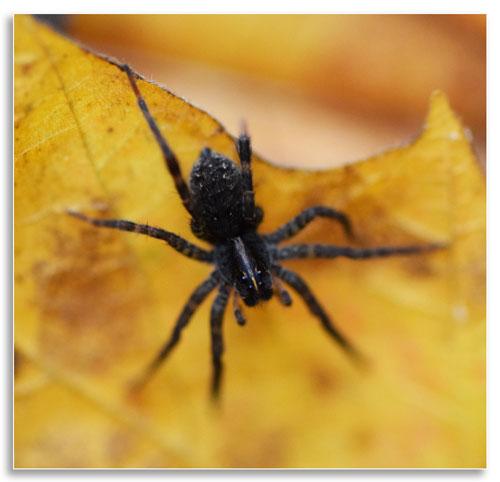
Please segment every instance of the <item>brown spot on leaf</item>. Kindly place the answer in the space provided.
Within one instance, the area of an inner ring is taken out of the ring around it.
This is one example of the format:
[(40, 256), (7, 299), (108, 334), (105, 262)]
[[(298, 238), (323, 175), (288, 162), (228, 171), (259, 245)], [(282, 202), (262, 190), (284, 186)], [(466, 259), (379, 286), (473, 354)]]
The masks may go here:
[(318, 395), (326, 395), (334, 391), (338, 386), (339, 381), (338, 378), (333, 370), (321, 364), (318, 363), (313, 365), (309, 369), (309, 375), (311, 382), (313, 388)]
[(31, 72), (35, 64), (35, 62), (28, 62), (21, 64), (21, 71), (23, 75), (29, 75)]
[(426, 278), (435, 275), (435, 269), (432, 264), (428, 256), (424, 254), (425, 255), (414, 256), (410, 256), (404, 259), (403, 264), (403, 268), (407, 271), (410, 276), (417, 278)]
[(13, 361), (14, 375), (16, 377), (18, 376), (21, 368), (24, 362), (24, 359), (21, 353), (16, 349), (14, 349), (14, 357)]
[(37, 288), (36, 302), (44, 321), (40, 334), (40, 347), (47, 355), (83, 370), (97, 371), (103, 369), (123, 352), (132, 346), (134, 338), (134, 323), (144, 302), (144, 292), (135, 261), (126, 245), (116, 237), (116, 233), (81, 224), (77, 238), (53, 232), (55, 259), (38, 261), (32, 268)]
[(284, 430), (280, 429), (275, 429), (260, 434), (259, 440), (253, 440), (249, 439), (242, 441), (243, 446), (236, 444), (230, 450), (230, 456), (229, 467), (246, 467), (273, 468), (286, 466), (285, 460), (285, 456), (287, 449), (287, 436)]
[(366, 451), (372, 448), (375, 441), (375, 434), (369, 429), (365, 427), (358, 427), (353, 431), (352, 436), (352, 441), (354, 450), (359, 451)]
[(133, 448), (130, 431), (121, 427), (115, 431), (111, 433), (106, 445), (105, 448), (107, 456), (113, 466), (122, 466), (127, 459), (127, 457), (131, 452)]

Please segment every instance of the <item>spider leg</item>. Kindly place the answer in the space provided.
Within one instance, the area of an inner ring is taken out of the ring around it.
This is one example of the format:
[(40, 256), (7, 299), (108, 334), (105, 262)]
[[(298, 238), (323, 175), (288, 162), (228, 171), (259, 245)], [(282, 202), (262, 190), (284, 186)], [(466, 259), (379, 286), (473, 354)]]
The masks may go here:
[(161, 133), (159, 128), (149, 109), (147, 103), (140, 92), (136, 80), (136, 75), (127, 64), (119, 66), (127, 75), (141, 111), (148, 124), (148, 125), (161, 149), (166, 165), (173, 179), (177, 191), (183, 204), (188, 212), (192, 215), (191, 204), (191, 193), (182, 175), (180, 165), (176, 156), (168, 144), (165, 138)]
[(241, 165), (245, 188), (248, 191), (253, 191), (253, 184), (251, 166), (251, 157), (252, 155), (251, 142), (250, 138), (247, 133), (246, 127), (247, 126), (243, 125), (241, 133), (237, 140), (237, 149)]
[(210, 320), (211, 340), (211, 344), (213, 371), (211, 391), (213, 399), (216, 400), (219, 398), (222, 375), (223, 371), (222, 356), (224, 349), (222, 334), (222, 324), (224, 312), (227, 304), (230, 291), (229, 287), (226, 285), (220, 285), (219, 292), (212, 306)]
[(333, 324), (330, 318), (319, 303), (304, 280), (297, 274), (278, 265), (273, 265), (273, 272), (280, 278), (294, 289), (303, 300), (313, 315), (318, 318), (322, 326), (329, 335), (351, 356), (358, 361), (364, 361), (364, 357), (359, 352), (339, 331)]
[(345, 257), (353, 259), (366, 259), (380, 257), (387, 257), (397, 255), (408, 255), (428, 252), (445, 247), (439, 244), (404, 246), (388, 246), (365, 248), (357, 248), (341, 246), (318, 244), (299, 244), (297, 245), (292, 245), (281, 248), (273, 252), (274, 259), (279, 260), (283, 260), (305, 258), (328, 258)]
[(236, 290), (234, 290), (233, 293), (233, 312), (238, 325), (243, 326), (246, 324), (246, 319), (240, 305), (239, 300), (239, 296)]
[(250, 222), (254, 221), (255, 215), (255, 204), (252, 175), (251, 162), (252, 152), (251, 145), (251, 141), (246, 131), (246, 127), (244, 125), (241, 133), (237, 140), (237, 149), (240, 161), (244, 185), (243, 204), (243, 215), (246, 220)]
[(215, 272), (211, 272), (213, 273), (199, 285), (193, 292), (180, 313), (170, 337), (155, 357), (146, 368), (142, 374), (132, 384), (133, 389), (139, 389), (149, 380), (180, 340), (182, 331), (186, 327), (194, 313), (210, 293), (218, 284), (219, 280)]
[(322, 217), (329, 218), (338, 221), (342, 226), (345, 233), (349, 238), (353, 237), (351, 224), (349, 218), (343, 213), (334, 209), (324, 206), (314, 206), (304, 210), (287, 223), (283, 225), (273, 232), (264, 236), (265, 240), (273, 244), (276, 244), (292, 237), (303, 229), (312, 221), (317, 218)]
[(280, 302), (285, 306), (289, 306), (292, 304), (292, 300), (289, 293), (284, 287), (279, 278), (275, 277), (273, 279), (273, 286), (275, 293), (277, 296)]
[(212, 252), (207, 251), (191, 243), (179, 236), (171, 232), (144, 224), (140, 224), (125, 220), (113, 219), (101, 219), (89, 217), (81, 213), (73, 211), (67, 211), (71, 216), (80, 219), (98, 227), (104, 227), (143, 234), (147, 236), (163, 240), (169, 245), (177, 251), (187, 257), (206, 262), (212, 262), (213, 258)]

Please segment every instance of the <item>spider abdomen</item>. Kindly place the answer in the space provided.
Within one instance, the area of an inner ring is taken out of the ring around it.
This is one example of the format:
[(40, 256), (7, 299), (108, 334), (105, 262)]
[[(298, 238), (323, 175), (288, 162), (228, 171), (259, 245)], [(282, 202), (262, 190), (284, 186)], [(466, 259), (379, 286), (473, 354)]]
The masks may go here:
[(204, 149), (192, 170), (190, 178), (190, 188), (192, 196), (192, 212), (193, 216), (192, 225), (193, 232), (200, 238), (213, 242), (235, 237), (241, 234), (244, 229), (243, 208), (243, 183), (241, 171), (236, 164), (227, 158), (208, 149)]

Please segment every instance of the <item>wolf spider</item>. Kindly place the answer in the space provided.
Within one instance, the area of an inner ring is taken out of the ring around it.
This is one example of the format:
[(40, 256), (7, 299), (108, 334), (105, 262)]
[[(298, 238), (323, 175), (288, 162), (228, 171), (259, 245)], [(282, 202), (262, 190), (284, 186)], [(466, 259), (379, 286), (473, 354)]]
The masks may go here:
[(362, 360), (361, 354), (335, 326), (304, 280), (296, 273), (282, 266), (281, 261), (300, 258), (338, 258), (363, 259), (420, 253), (435, 249), (438, 245), (410, 246), (392, 246), (361, 248), (321, 244), (297, 244), (279, 248), (279, 243), (292, 237), (315, 219), (322, 217), (338, 222), (347, 236), (352, 237), (351, 220), (343, 213), (327, 206), (314, 206), (306, 209), (271, 233), (262, 234), (257, 231), (263, 219), (263, 209), (255, 204), (251, 165), (252, 155), (250, 138), (244, 128), (236, 143), (240, 167), (223, 155), (204, 147), (191, 171), (189, 185), (184, 180), (178, 160), (159, 128), (138, 88), (135, 73), (126, 65), (119, 65), (127, 75), (141, 111), (160, 149), (183, 205), (191, 217), (191, 230), (196, 237), (212, 245), (212, 250), (203, 249), (173, 233), (159, 228), (124, 220), (92, 218), (81, 213), (70, 211), (71, 215), (95, 226), (134, 232), (162, 240), (185, 256), (213, 266), (213, 271), (191, 294), (178, 317), (170, 337), (134, 385), (141, 386), (149, 379), (178, 343), (184, 330), (194, 313), (211, 292), (217, 288), (218, 292), (211, 308), (210, 319), (212, 361), (213, 367), (211, 391), (213, 398), (219, 397), (223, 369), (222, 358), (224, 347), (222, 333), (223, 316), (231, 293), (233, 293), (233, 312), (238, 324), (245, 325), (246, 320), (240, 304), (240, 299), (249, 307), (270, 299), (275, 295), (284, 306), (291, 306), (292, 300), (282, 282), (289, 286), (300, 296), (326, 332), (344, 351), (357, 360)]

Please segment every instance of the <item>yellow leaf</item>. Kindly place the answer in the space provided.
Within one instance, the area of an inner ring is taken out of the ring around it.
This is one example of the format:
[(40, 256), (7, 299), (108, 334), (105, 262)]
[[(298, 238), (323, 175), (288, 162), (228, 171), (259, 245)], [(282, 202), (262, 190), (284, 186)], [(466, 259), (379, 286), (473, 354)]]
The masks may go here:
[[(128, 233), (98, 229), (66, 215), (68, 208), (98, 216), (122, 218), (159, 226), (197, 242), (153, 138), (139, 110), (125, 74), (113, 64), (90, 53), (24, 15), (15, 19), (15, 467), (482, 467), (485, 463), (485, 186), (463, 128), (441, 92), (434, 94), (424, 131), (413, 143), (341, 169), (313, 172), (281, 168), (256, 158), (254, 168), (257, 202), (265, 208), (264, 233), (272, 230), (306, 207), (321, 203), (345, 211), (352, 218), (359, 245), (445, 242), (449, 247), (433, 254), (380, 260), (295, 261), (287, 263), (303, 275), (339, 326), (370, 360), (370, 370), (361, 372), (327, 336), (297, 298), (289, 309), (275, 301), (247, 310), (248, 326), (238, 327), (228, 312), (224, 324), (226, 370), (223, 403), (216, 411), (207, 400), (210, 369), (208, 314), (210, 301), (194, 316), (177, 350), (138, 397), (129, 397), (128, 382), (142, 370), (166, 339), (188, 294), (210, 272), (208, 267), (184, 258), (158, 241)], [(139, 80), (139, 87), (179, 159), (186, 177), (202, 148), (206, 146), (237, 160), (233, 140), (215, 119), (152, 83)], [(300, 241), (347, 243), (335, 225), (322, 219), (297, 236)]]

